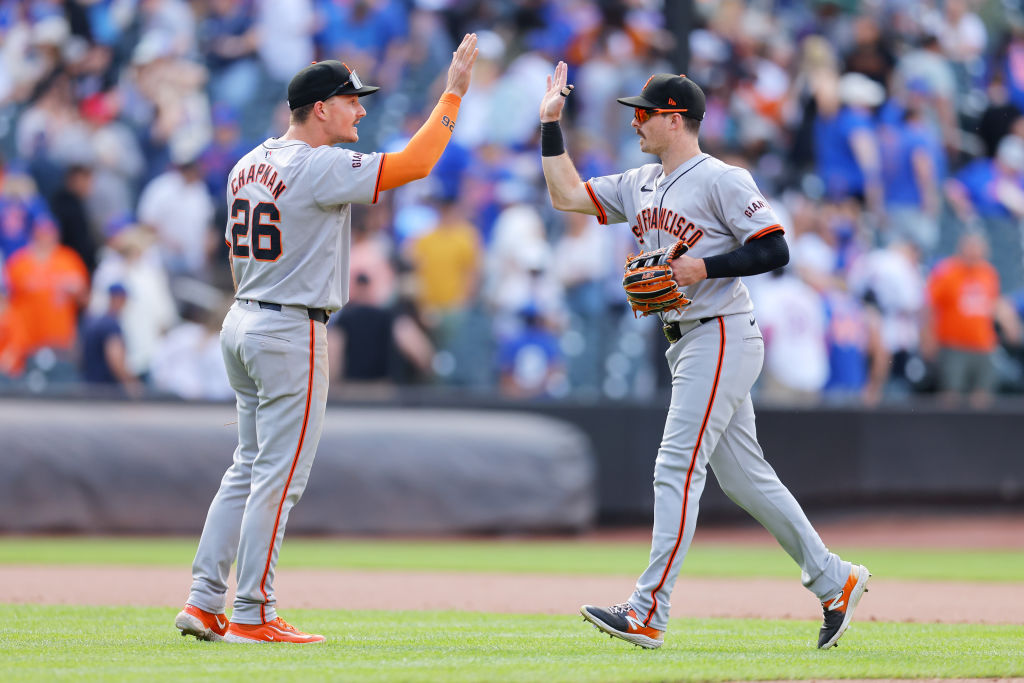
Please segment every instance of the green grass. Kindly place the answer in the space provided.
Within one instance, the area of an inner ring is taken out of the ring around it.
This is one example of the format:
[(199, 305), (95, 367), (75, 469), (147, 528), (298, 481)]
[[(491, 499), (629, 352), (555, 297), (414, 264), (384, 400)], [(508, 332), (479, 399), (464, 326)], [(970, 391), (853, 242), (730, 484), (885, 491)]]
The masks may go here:
[[(649, 548), (646, 542), (601, 542), (568, 539), (523, 542), (515, 540), (449, 541), (419, 541), (368, 539), (312, 539), (287, 538), (282, 549), (279, 567), (399, 570), (447, 570), (493, 572), (624, 575), (637, 576), (645, 567)], [(198, 539), (167, 538), (160, 539), (72, 537), (66, 538), (0, 537), (0, 564), (100, 564), (189, 566)], [(947, 550), (836, 548), (844, 558), (867, 565), (876, 575), (894, 579), (958, 580), (1012, 582), (1024, 581), (1024, 550)], [(682, 572), (691, 576), (794, 578), (799, 572), (790, 558), (777, 545), (750, 546), (697, 543), (691, 548)]]
[(818, 651), (814, 647), (818, 623), (797, 621), (684, 619), (672, 621), (664, 648), (649, 652), (603, 636), (579, 620), (565, 616), (507, 615), (442, 612), (406, 612), (290, 611), (296, 625), (328, 635), (328, 643), (314, 646), (245, 646), (200, 642), (180, 637), (172, 625), (174, 609), (16, 606), (3, 605), (0, 651), (4, 653), (4, 680), (119, 680), (298, 681), (321, 680), (378, 681), (706, 681), (829, 678), (968, 678), (1024, 676), (1024, 626), (1006, 626), (855, 623), (836, 650)]

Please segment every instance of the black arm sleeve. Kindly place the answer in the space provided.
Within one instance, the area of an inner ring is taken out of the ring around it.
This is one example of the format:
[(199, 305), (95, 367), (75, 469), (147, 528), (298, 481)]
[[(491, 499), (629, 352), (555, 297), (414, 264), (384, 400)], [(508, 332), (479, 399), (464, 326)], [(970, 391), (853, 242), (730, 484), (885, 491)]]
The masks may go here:
[(708, 279), (715, 278), (747, 276), (767, 272), (786, 265), (789, 261), (789, 249), (781, 230), (773, 232), (762, 238), (753, 239), (737, 249), (728, 253), (704, 258)]

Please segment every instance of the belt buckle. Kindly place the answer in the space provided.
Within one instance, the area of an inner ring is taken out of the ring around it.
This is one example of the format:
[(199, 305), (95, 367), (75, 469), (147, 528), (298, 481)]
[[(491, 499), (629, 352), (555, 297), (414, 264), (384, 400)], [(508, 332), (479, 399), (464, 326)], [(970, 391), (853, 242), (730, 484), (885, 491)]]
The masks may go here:
[(680, 339), (681, 339), (679, 324), (676, 322), (671, 322), (663, 325), (662, 331), (669, 343), (674, 343)]

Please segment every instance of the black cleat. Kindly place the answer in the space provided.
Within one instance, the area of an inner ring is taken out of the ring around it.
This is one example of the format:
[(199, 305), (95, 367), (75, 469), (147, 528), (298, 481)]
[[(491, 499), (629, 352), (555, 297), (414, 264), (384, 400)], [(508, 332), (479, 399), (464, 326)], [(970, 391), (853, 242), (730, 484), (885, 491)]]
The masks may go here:
[(663, 643), (663, 632), (643, 625), (632, 608), (626, 603), (604, 608), (600, 608), (588, 605), (582, 606), (580, 611), (586, 621), (590, 622), (596, 628), (612, 637), (616, 637), (643, 648), (652, 649), (660, 647)]
[(841, 592), (830, 598), (821, 602), (824, 614), (824, 621), (819, 634), (818, 649), (827, 649), (837, 645), (839, 639), (847, 629), (852, 619), (854, 611), (863, 595), (867, 590), (866, 586), (871, 575), (865, 566), (854, 565), (848, 579)]

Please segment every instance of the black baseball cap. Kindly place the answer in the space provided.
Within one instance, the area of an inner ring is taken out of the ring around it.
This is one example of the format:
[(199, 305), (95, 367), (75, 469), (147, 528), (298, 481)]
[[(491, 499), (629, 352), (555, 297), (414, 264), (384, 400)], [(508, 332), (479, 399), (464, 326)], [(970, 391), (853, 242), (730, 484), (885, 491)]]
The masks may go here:
[(291, 110), (338, 95), (369, 95), (377, 91), (380, 87), (364, 85), (354, 71), (345, 64), (336, 60), (326, 60), (311, 64), (300, 71), (293, 77), (288, 87), (288, 103)]
[(651, 76), (645, 84), (640, 95), (629, 97), (617, 98), (618, 103), (637, 108), (677, 112), (691, 119), (702, 120), (705, 114), (705, 94), (695, 82), (683, 75), (663, 73)]

